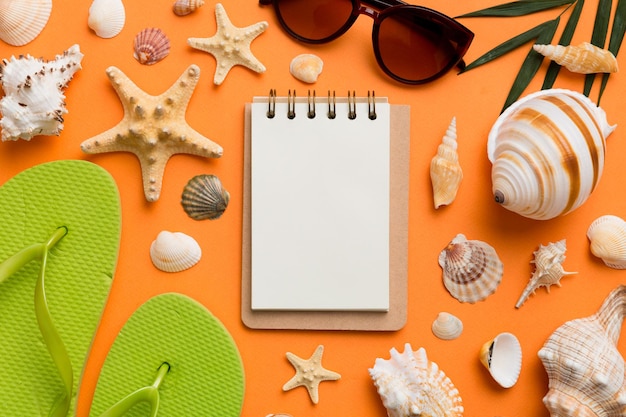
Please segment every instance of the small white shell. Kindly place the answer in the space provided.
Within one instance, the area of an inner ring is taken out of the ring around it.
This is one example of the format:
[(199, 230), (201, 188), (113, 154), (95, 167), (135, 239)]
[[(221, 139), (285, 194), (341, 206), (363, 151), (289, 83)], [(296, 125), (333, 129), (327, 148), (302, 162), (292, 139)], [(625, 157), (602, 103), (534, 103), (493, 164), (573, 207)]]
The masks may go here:
[(30, 42), (38, 36), (48, 22), (52, 7), (52, 0), (0, 0), (0, 39), (9, 44), (15, 46), (21, 46)]
[(160, 61), (169, 55), (170, 51), (170, 41), (166, 34), (159, 28), (146, 28), (138, 33), (135, 38), (133, 44), (134, 58), (140, 63), (146, 65), (151, 65)]
[(203, 5), (204, 5), (204, 0), (177, 0), (173, 5), (173, 12), (178, 16), (184, 16), (189, 14), (193, 12)]
[(297, 79), (306, 83), (315, 83), (322, 71), (323, 67), (323, 62), (321, 58), (312, 54), (301, 54), (292, 59), (290, 66), (290, 73)]
[(125, 8), (121, 0), (93, 0), (89, 10), (88, 25), (96, 34), (98, 36), (102, 38), (111, 38), (119, 34), (123, 28), (126, 20), (125, 12)]
[(603, 215), (592, 222), (587, 231), (587, 236), (590, 241), (590, 249), (594, 256), (601, 258), (606, 266), (616, 269), (626, 269), (626, 221), (619, 217), (614, 215)]
[(150, 250), (150, 254), (152, 262), (156, 268), (165, 272), (179, 272), (192, 267), (201, 259), (201, 249), (198, 243), (192, 237), (180, 232), (161, 231), (151, 245)]
[(504, 388), (511, 388), (517, 381), (521, 370), (522, 360), (522, 352), (520, 342), (513, 334), (504, 332), (498, 335), (493, 339), (485, 343), (482, 347), (479, 354), (481, 362), (489, 371), (494, 380)]
[(458, 338), (461, 334), (463, 330), (463, 324), (459, 318), (449, 313), (445, 312), (440, 312), (437, 317), (433, 322), (431, 328), (434, 335), (439, 338), (443, 340), (452, 340)]

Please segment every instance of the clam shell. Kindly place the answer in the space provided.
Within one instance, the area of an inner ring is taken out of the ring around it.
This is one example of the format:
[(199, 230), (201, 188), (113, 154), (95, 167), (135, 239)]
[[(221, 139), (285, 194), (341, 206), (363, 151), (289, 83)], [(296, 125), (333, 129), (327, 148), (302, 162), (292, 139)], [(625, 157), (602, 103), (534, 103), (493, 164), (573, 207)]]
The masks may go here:
[(166, 34), (159, 28), (146, 28), (138, 33), (134, 39), (133, 48), (135, 59), (142, 64), (147, 65), (151, 65), (160, 61), (169, 55), (170, 51), (170, 41)]
[(515, 335), (505, 332), (498, 335), (493, 339), (485, 343), (480, 350), (479, 357), (482, 364), (486, 367), (493, 378), (498, 384), (504, 388), (510, 388), (516, 383), (520, 374), (522, 362), (522, 350), (519, 341)]
[(488, 156), (492, 164), (492, 187), (495, 200), (507, 209), (532, 219), (545, 220), (569, 213), (585, 202), (600, 180), (604, 165), (606, 139), (615, 128), (607, 123), (605, 112), (583, 94), (563, 89), (550, 89), (531, 94), (514, 103), (501, 114), (490, 131), (488, 139)]
[(587, 231), (587, 236), (590, 242), (590, 249), (594, 256), (601, 258), (606, 266), (616, 269), (626, 269), (626, 221), (619, 217), (614, 215), (603, 215), (593, 221), (590, 225)]
[(157, 269), (166, 272), (179, 272), (192, 267), (201, 259), (201, 249), (198, 243), (192, 237), (181, 232), (176, 232), (162, 231), (152, 243), (150, 249), (150, 254), (152, 262)]
[(293, 58), (290, 64), (290, 73), (297, 79), (306, 83), (315, 83), (322, 71), (323, 67), (323, 62), (321, 58), (313, 54), (302, 54)]
[(89, 10), (88, 25), (100, 38), (111, 38), (119, 34), (123, 28), (126, 21), (125, 8), (121, 0), (93, 0)]
[(434, 335), (439, 338), (443, 340), (452, 340), (458, 338), (461, 334), (463, 330), (463, 324), (461, 320), (457, 317), (449, 313), (445, 312), (440, 312), (437, 317), (433, 322), (431, 328)]
[(434, 204), (436, 209), (444, 205), (449, 205), (454, 201), (462, 179), (463, 175), (462, 169), (459, 163), (457, 149), (456, 118), (453, 118), (437, 150), (437, 154), (432, 158), (430, 166), (430, 174), (433, 192)]
[(600, 73), (613, 73), (618, 71), (618, 66), (616, 58), (610, 51), (602, 49), (588, 42), (583, 42), (577, 46), (569, 45), (565, 46), (561, 45), (544, 45), (536, 44), (532, 46), (534, 50), (548, 58), (572, 72), (585, 74)]
[(195, 176), (189, 181), (183, 190), (181, 202), (184, 210), (188, 216), (196, 220), (203, 220), (208, 219), (212, 220), (220, 218), (228, 206), (230, 195), (223, 187), (218, 177), (214, 175), (207, 174)]
[(51, 14), (52, 4), (52, 0), (0, 0), (0, 39), (9, 44), (15, 46), (21, 46), (30, 42), (39, 35), (47, 23)]
[(443, 271), (443, 281), (446, 288), (454, 298), (462, 302), (472, 303), (483, 300), (495, 292), (502, 279), (503, 271), (503, 265), (494, 248), (485, 242), (477, 240), (467, 240), (463, 234), (458, 234), (440, 253), (438, 261)]
[(180, 16), (184, 16), (189, 14), (193, 12), (203, 5), (204, 5), (204, 0), (177, 0), (173, 5), (173, 11), (176, 15)]

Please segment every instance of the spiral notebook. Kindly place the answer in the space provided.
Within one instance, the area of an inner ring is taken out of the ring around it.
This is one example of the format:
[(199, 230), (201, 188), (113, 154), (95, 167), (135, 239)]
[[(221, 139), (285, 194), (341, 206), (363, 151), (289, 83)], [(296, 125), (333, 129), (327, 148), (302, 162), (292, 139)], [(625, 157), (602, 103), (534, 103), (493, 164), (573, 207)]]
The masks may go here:
[(406, 269), (408, 157), (408, 106), (389, 105), (387, 98), (376, 98), (372, 92), (360, 98), (350, 91), (346, 97), (336, 97), (334, 93), (319, 97), (309, 91), (305, 97), (297, 97), (293, 91), (280, 98), (271, 90), (269, 97), (256, 97), (246, 107), (246, 149), (245, 153), (242, 319), (251, 328), (353, 329), (372, 330), (397, 329), (403, 325), (406, 313)]

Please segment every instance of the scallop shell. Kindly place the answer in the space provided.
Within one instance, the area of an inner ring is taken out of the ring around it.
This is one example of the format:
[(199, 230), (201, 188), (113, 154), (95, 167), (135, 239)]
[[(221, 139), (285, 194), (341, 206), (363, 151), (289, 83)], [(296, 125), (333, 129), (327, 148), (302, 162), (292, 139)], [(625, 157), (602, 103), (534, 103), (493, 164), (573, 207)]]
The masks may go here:
[(150, 249), (151, 260), (155, 267), (164, 272), (179, 272), (190, 268), (200, 261), (201, 255), (201, 248), (195, 239), (181, 232), (176, 232), (162, 231), (152, 243)]
[(458, 234), (440, 253), (438, 261), (443, 271), (443, 281), (446, 288), (454, 298), (462, 302), (474, 303), (483, 300), (495, 292), (502, 279), (503, 271), (503, 265), (494, 248), (485, 242), (478, 240), (467, 240), (463, 234)]
[(100, 38), (110, 38), (114, 37), (120, 33), (124, 26), (126, 18), (125, 12), (125, 8), (121, 0), (93, 0), (89, 10), (88, 25)]
[(492, 164), (492, 187), (496, 202), (509, 210), (533, 219), (545, 220), (569, 213), (585, 202), (600, 180), (604, 165), (606, 139), (615, 128), (607, 123), (605, 112), (583, 94), (563, 89), (550, 89), (531, 94), (513, 104), (502, 113), (490, 131), (488, 139), (488, 156)]
[(199, 8), (204, 5), (204, 0), (177, 0), (173, 5), (173, 11), (176, 15), (180, 16), (184, 16), (192, 13)]
[(434, 205), (436, 209), (442, 206), (451, 204), (455, 198), (463, 176), (462, 170), (458, 160), (457, 147), (456, 118), (453, 118), (438, 148), (437, 153), (431, 161), (430, 168), (430, 174), (433, 191)]
[(230, 197), (229, 193), (223, 187), (218, 177), (214, 175), (207, 174), (193, 177), (187, 184), (184, 189), (182, 195), (181, 203), (188, 216), (196, 220), (203, 220), (208, 219), (212, 220), (220, 218), (228, 205)]
[(548, 58), (572, 72), (585, 74), (600, 73), (613, 73), (618, 71), (618, 64), (616, 58), (610, 51), (602, 49), (588, 42), (583, 42), (577, 46), (549, 45), (543, 45), (537, 44), (533, 45), (533, 49), (537, 52)]
[(626, 221), (619, 217), (614, 215), (603, 215), (592, 222), (587, 231), (587, 236), (590, 241), (590, 249), (594, 256), (601, 258), (606, 266), (616, 269), (626, 269)]
[(485, 343), (480, 350), (479, 357), (482, 364), (486, 367), (493, 378), (498, 384), (504, 388), (511, 388), (517, 381), (521, 372), (522, 358), (522, 350), (519, 341), (515, 335), (505, 332), (498, 335), (493, 339)]
[(538, 354), (548, 375), (548, 391), (543, 400), (552, 417), (570, 416), (575, 417), (623, 417), (626, 406), (626, 384), (625, 377), (626, 367), (622, 356), (617, 346), (626, 309), (626, 285), (621, 285), (612, 291), (606, 298), (597, 312), (589, 317), (568, 321), (557, 329), (546, 341)]
[(306, 83), (315, 83), (322, 71), (323, 67), (323, 62), (321, 58), (313, 54), (301, 54), (292, 59), (290, 66), (290, 73), (297, 79)]
[(0, 39), (9, 44), (15, 46), (22, 46), (34, 40), (41, 32), (48, 22), (51, 13), (52, 5), (52, 0), (0, 0)]
[(534, 260), (530, 262), (535, 264), (535, 269), (528, 284), (523, 291), (515, 306), (516, 308), (520, 308), (527, 299), (537, 288), (544, 287), (549, 293), (551, 285), (561, 286), (560, 280), (563, 276), (575, 274), (577, 272), (566, 272), (562, 265), (565, 259), (566, 243), (565, 238), (557, 242), (544, 245), (540, 244), (538, 250), (534, 252)]
[(452, 340), (458, 338), (461, 334), (463, 330), (463, 324), (461, 320), (457, 317), (449, 313), (445, 312), (440, 312), (437, 317), (433, 322), (431, 328), (434, 335), (439, 338), (443, 340)]
[(166, 34), (159, 28), (146, 28), (138, 33), (135, 38), (133, 43), (134, 57), (139, 63), (146, 65), (151, 65), (160, 61), (169, 55), (170, 51), (170, 41)]
[(437, 364), (428, 359), (423, 347), (413, 353), (410, 344), (406, 343), (402, 355), (394, 347), (390, 351), (390, 359), (376, 358), (374, 367), (369, 369), (369, 373), (377, 389), (389, 417), (411, 417), (418, 416), (441, 417), (461, 417), (464, 410), (461, 397), (458, 390)]

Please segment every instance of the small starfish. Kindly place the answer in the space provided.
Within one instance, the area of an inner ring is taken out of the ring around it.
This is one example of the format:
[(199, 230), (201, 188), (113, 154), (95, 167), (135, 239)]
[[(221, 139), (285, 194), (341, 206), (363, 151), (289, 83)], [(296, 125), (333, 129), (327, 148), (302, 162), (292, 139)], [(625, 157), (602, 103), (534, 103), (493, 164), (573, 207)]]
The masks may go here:
[(226, 13), (224, 8), (220, 2), (215, 5), (215, 10), (217, 25), (217, 31), (215, 35), (209, 38), (189, 38), (187, 41), (191, 47), (207, 52), (213, 55), (217, 61), (216, 70), (214, 77), (214, 84), (220, 85), (224, 80), (231, 68), (237, 65), (242, 65), (258, 73), (265, 72), (265, 67), (252, 53), (250, 49), (250, 43), (268, 27), (268, 23), (264, 21), (242, 28), (235, 27), (231, 22)]
[(296, 370), (296, 374), (283, 386), (282, 390), (287, 391), (299, 386), (306, 387), (312, 402), (317, 405), (319, 398), (319, 394), (318, 389), (320, 382), (336, 380), (340, 379), (340, 374), (323, 368), (321, 364), (321, 359), (324, 349), (324, 345), (319, 345), (311, 357), (306, 360), (302, 359), (290, 352), (286, 353), (287, 358)]
[(114, 127), (83, 142), (80, 147), (85, 153), (92, 154), (121, 151), (131, 152), (137, 156), (141, 165), (145, 198), (149, 201), (155, 201), (159, 199), (165, 166), (172, 155), (181, 153), (209, 157), (220, 157), (224, 151), (219, 145), (199, 133), (189, 126), (185, 120), (186, 109), (199, 78), (200, 70), (197, 65), (190, 65), (174, 84), (165, 92), (158, 96), (149, 95), (138, 87), (120, 70), (112, 65), (106, 72), (124, 108), (124, 118)]

